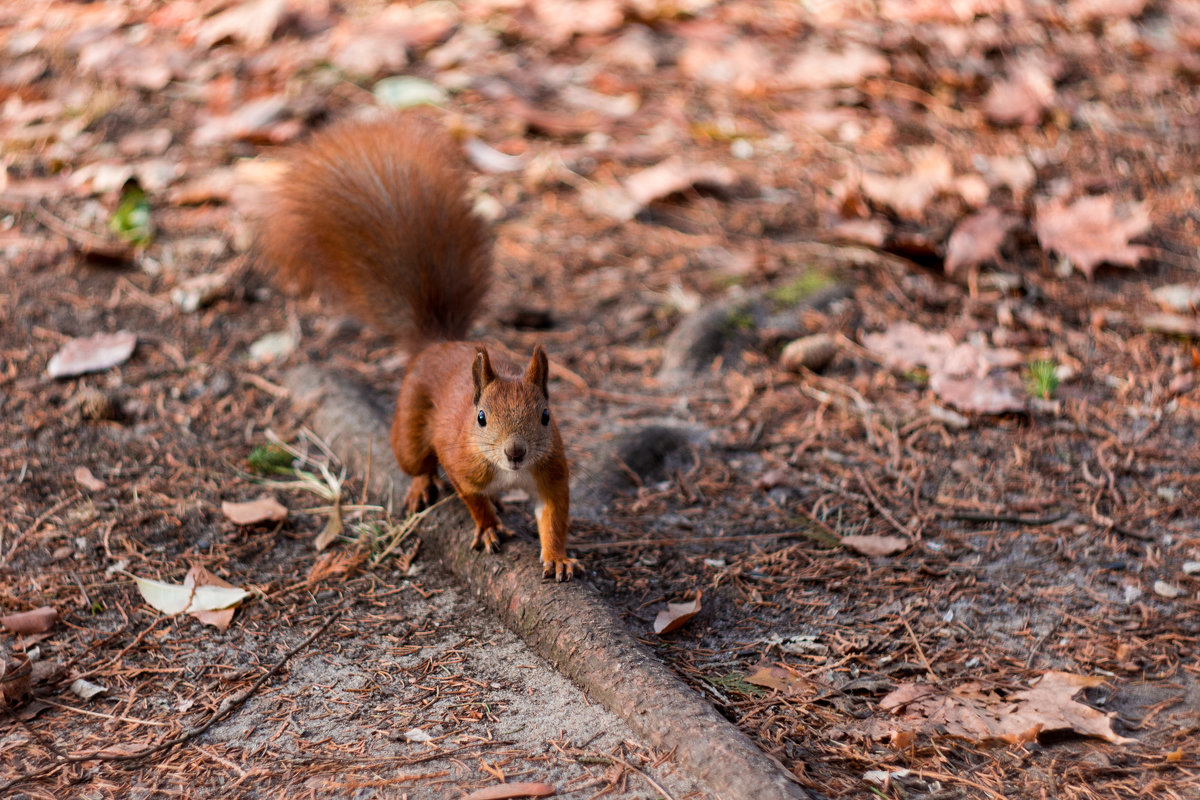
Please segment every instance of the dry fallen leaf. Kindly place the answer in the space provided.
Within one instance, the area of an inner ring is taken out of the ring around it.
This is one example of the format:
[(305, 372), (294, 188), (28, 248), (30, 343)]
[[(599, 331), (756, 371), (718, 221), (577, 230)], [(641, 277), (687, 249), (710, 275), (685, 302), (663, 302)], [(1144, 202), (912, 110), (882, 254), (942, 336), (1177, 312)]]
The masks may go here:
[(953, 166), (946, 150), (938, 145), (916, 150), (911, 153), (912, 169), (909, 174), (897, 177), (868, 173), (861, 175), (860, 183), (863, 194), (875, 203), (890, 208), (903, 218), (920, 219), (924, 216), (927, 205), (938, 193), (952, 186), (954, 175)]
[(96, 696), (107, 692), (108, 688), (89, 681), (82, 678), (78, 678), (71, 683), (69, 688), (75, 695), (85, 700), (89, 700)]
[(905, 537), (892, 535), (847, 535), (840, 538), (841, 544), (861, 554), (869, 556), (886, 556), (901, 552), (911, 546), (911, 541)]
[(800, 687), (803, 682), (799, 677), (778, 666), (762, 666), (745, 677), (746, 682), (754, 685), (785, 692)]
[(837, 53), (820, 46), (809, 49), (799, 54), (783, 72), (779, 82), (783, 87), (799, 89), (825, 89), (843, 86), (855, 86), (867, 77), (887, 75), (890, 70), (890, 61), (876, 49), (861, 45), (850, 44)]
[(554, 786), (544, 783), (505, 783), (477, 790), (465, 796), (461, 800), (508, 800), (512, 798), (533, 797), (545, 797), (553, 795), (556, 791)]
[(668, 603), (668, 608), (660, 612), (657, 616), (654, 623), (654, 632), (659, 635), (674, 631), (692, 619), (701, 609), (702, 592), (700, 592), (694, 600), (681, 603)]
[(983, 177), (990, 187), (1008, 187), (1012, 193), (1013, 199), (1018, 203), (1022, 203), (1026, 194), (1036, 181), (1036, 171), (1030, 161), (1023, 155), (1009, 157), (1001, 156), (981, 157)]
[(1090, 280), (1100, 263), (1131, 267), (1135, 267), (1150, 251), (1146, 246), (1129, 244), (1129, 240), (1146, 232), (1150, 227), (1150, 220), (1144, 204), (1133, 204), (1121, 218), (1117, 216), (1114, 199), (1110, 196), (1085, 196), (1068, 205), (1061, 197), (1038, 203), (1035, 226), (1038, 239), (1043, 248), (1069, 258), (1073, 265)]
[(287, 508), (278, 502), (274, 497), (264, 495), (255, 500), (243, 502), (232, 502), (226, 501), (222, 503), (222, 513), (235, 524), (241, 526), (246, 526), (269, 522), (283, 521), (287, 518), (288, 512)]
[(983, 414), (1000, 414), (1024, 411), (1027, 407), (1027, 401), (1020, 378), (1015, 373), (1005, 372), (996, 374), (959, 376), (937, 370), (930, 375), (930, 389), (943, 401), (961, 411)]
[(11, 633), (23, 635), (30, 635), (49, 631), (58, 620), (58, 612), (54, 607), (44, 606), (33, 610), (0, 617), (0, 625)]
[[(204, 567), (196, 565), (190, 568), (184, 580), (184, 587), (189, 590), (194, 590), (199, 587), (215, 587), (240, 592), (244, 591), (217, 576), (211, 574)], [(198, 609), (189, 610), (188, 613), (202, 623), (212, 625), (223, 631), (229, 626), (236, 610), (236, 605), (230, 607), (210, 610)]]
[(694, 187), (703, 187), (719, 190), (729, 190), (736, 181), (736, 174), (729, 168), (712, 162), (688, 163), (679, 156), (672, 156), (657, 164), (627, 177), (620, 187), (593, 185), (586, 188), (583, 194), (584, 204), (590, 211), (624, 221), (631, 220), (651, 203)]
[(918, 683), (902, 684), (880, 701), (880, 709), (893, 712), (902, 724), (901, 730), (911, 730), (931, 736), (949, 735), (981, 742), (995, 741), (1016, 744), (1032, 741), (1046, 733), (1067, 731), (1086, 736), (1098, 737), (1114, 743), (1127, 743), (1133, 740), (1119, 736), (1112, 729), (1110, 716), (1072, 699), (1081, 689), (1102, 684), (1104, 678), (1080, 676), (1062, 672), (1048, 672), (1035, 681), (1031, 688), (1015, 692), (1007, 698), (986, 690), (976, 683), (968, 683), (951, 690)]
[(907, 321), (894, 324), (882, 332), (863, 335), (861, 344), (880, 355), (889, 367), (902, 371), (921, 366), (929, 370), (929, 387), (941, 399), (961, 411), (988, 414), (997, 414), (1025, 410), (1026, 400), (1020, 378), (1012, 369), (1024, 362), (1020, 352), (1007, 348), (995, 348), (967, 343), (956, 343), (946, 332), (931, 332)]
[(773, 56), (764, 45), (748, 37), (737, 37), (727, 45), (708, 41), (704, 36), (690, 39), (677, 61), (680, 70), (689, 78), (714, 86), (729, 87), (740, 94), (753, 94), (761, 92), (778, 75)]
[(135, 334), (125, 331), (112, 334), (96, 334), (91, 337), (72, 339), (49, 360), (46, 373), (52, 378), (69, 377), (86, 373), (105, 370), (123, 363), (133, 354), (137, 341)]
[(1200, 320), (1192, 315), (1187, 315), (1167, 313), (1151, 313), (1141, 316), (1140, 323), (1146, 330), (1171, 335), (1186, 336), (1194, 338), (1200, 338)]
[(657, 164), (627, 177), (623, 182), (624, 189), (634, 201), (643, 207), (654, 201), (694, 187), (704, 187), (718, 189), (729, 189), (736, 181), (736, 174), (728, 167), (712, 162), (692, 163), (679, 156), (673, 156)]
[(1025, 58), (1012, 65), (1008, 79), (994, 83), (984, 99), (984, 111), (991, 122), (1000, 125), (1035, 125), (1040, 122), (1046, 110), (1054, 105), (1055, 97), (1054, 81), (1045, 65), (1035, 58)]
[(197, 581), (197, 577), (190, 572), (187, 576), (190, 580), (184, 585), (177, 585), (133, 576), (140, 593), (147, 603), (156, 609), (169, 615), (229, 609), (237, 605), (249, 595), (249, 591), (231, 586), (223, 581), (203, 584)]
[(107, 485), (104, 481), (99, 479), (94, 476), (90, 469), (85, 466), (80, 466), (75, 469), (74, 476), (75, 480), (83, 487), (88, 490), (94, 492), (103, 490)]
[(928, 365), (941, 363), (957, 345), (951, 336), (944, 332), (931, 332), (914, 323), (904, 321), (893, 324), (881, 332), (864, 334), (861, 338), (862, 346), (880, 355), (887, 366), (898, 371), (905, 371)]
[(287, 0), (252, 0), (232, 7), (204, 21), (196, 36), (196, 44), (206, 49), (225, 39), (238, 40), (251, 49), (260, 49), (270, 41), (287, 11)]
[(948, 241), (944, 268), (947, 275), (953, 275), (961, 266), (974, 267), (988, 261), (996, 261), (999, 256), (999, 248), (1008, 232), (1018, 221), (1017, 217), (1005, 214), (995, 207), (988, 207), (981, 211), (965, 218), (956, 226)]
[(19, 705), (28, 692), (31, 680), (32, 668), (29, 658), (22, 654), (15, 654), (15, 660), (11, 661), (0, 658), (0, 708)]
[(1054, 731), (1072, 731), (1079, 734), (1103, 739), (1112, 743), (1125, 744), (1136, 740), (1117, 735), (1112, 729), (1112, 716), (1072, 699), (1083, 689), (1103, 685), (1105, 678), (1097, 676), (1081, 676), (1059, 671), (1051, 671), (1038, 678), (1029, 689), (1014, 693), (1010, 698), (1011, 704), (1001, 709), (1003, 725), (1007, 733), (1004, 740), (1011, 741), (1013, 736), (1022, 737), (1035, 728), (1039, 734)]
[(1155, 288), (1151, 293), (1155, 301), (1167, 312), (1184, 313), (1194, 312), (1200, 309), (1200, 284), (1195, 285), (1187, 284), (1171, 284)]

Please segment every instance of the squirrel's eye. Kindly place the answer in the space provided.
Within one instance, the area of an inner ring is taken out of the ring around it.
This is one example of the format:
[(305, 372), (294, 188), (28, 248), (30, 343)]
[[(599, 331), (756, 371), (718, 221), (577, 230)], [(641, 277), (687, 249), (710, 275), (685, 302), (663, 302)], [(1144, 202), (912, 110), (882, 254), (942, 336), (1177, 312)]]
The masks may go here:
[(487, 423), (486, 420), (486, 416), (484, 411), (480, 410), (477, 416), (477, 420), (480, 427), (485, 427)]
[(550, 419), (550, 413), (548, 409), (544, 409), (542, 413), (541, 418), (541, 424), (544, 426), (548, 426)]

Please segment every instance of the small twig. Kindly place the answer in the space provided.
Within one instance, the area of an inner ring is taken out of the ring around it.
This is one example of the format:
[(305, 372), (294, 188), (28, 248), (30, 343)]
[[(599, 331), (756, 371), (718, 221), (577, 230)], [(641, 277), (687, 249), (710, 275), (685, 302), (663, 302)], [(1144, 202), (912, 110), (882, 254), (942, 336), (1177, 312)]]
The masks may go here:
[(768, 541), (781, 538), (809, 538), (828, 544), (824, 537), (799, 530), (783, 532), (724, 536), (709, 536), (678, 538), (646, 538), (604, 542), (583, 542), (570, 544), (570, 550), (593, 551), (616, 550), (632, 547), (648, 547), (681, 546), (695, 544), (716, 544), (759, 541)]
[(907, 538), (918, 538), (910, 528), (910, 526), (903, 525), (880, 501), (876, 496), (865, 474), (860, 470), (855, 470), (855, 475), (862, 486), (868, 500), (884, 518), (899, 532)]
[(239, 709), (256, 693), (258, 689), (283, 668), (291, 658), (310, 645), (341, 617), (343, 610), (338, 610), (304, 640), (286, 653), (250, 687), (231, 700), (223, 701), (206, 722), (192, 728), (177, 736), (150, 747), (131, 753), (115, 753), (104, 750), (64, 758), (45, 768), (10, 780), (0, 785), (0, 796), (4, 796), (11, 788), (22, 783), (46, 777), (65, 765), (92, 761), (115, 762), (139, 760), (188, 742), (204, 734), (218, 723)]
[(928, 676), (931, 681), (936, 681), (937, 677), (932, 668), (915, 633), (907, 620), (902, 620), (905, 628), (912, 639), (917, 655), (925, 668)]
[(91, 711), (66, 704), (61, 703), (45, 698), (39, 698), (39, 701), (56, 708), (74, 712), (88, 716), (140, 725), (160, 727), (169, 724), (163, 722), (133, 718)]
[(1005, 513), (992, 513), (980, 511), (955, 511), (944, 514), (944, 518), (958, 521), (1003, 523), (1030, 526), (1042, 526), (1052, 524), (1065, 518), (1071, 514), (1070, 508), (1038, 516)]

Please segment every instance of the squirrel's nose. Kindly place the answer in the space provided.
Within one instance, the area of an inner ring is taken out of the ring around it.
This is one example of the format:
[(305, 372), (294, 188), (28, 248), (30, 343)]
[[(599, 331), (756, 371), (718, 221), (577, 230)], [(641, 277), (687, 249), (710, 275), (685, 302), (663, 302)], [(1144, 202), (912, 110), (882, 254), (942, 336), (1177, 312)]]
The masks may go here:
[(511, 463), (518, 463), (523, 460), (527, 452), (526, 444), (521, 440), (514, 440), (507, 443), (504, 448), (504, 453)]

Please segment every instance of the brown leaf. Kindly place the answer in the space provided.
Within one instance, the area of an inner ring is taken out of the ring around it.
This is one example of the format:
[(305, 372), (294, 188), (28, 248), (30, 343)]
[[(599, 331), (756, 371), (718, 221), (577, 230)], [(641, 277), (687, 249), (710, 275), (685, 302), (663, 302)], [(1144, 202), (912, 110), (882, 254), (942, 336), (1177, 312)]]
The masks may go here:
[(32, 670), (31, 662), (22, 654), (15, 654), (15, 660), (10, 661), (0, 658), (0, 708), (18, 705), (28, 693)]
[(232, 502), (226, 501), (222, 503), (222, 511), (225, 516), (236, 525), (243, 526), (253, 525), (270, 521), (281, 521), (287, 518), (288, 510), (273, 497), (264, 495), (255, 500), (243, 502)]
[(847, 535), (840, 538), (841, 544), (861, 554), (869, 556), (886, 556), (901, 552), (911, 546), (912, 542), (906, 537), (891, 535)]
[(1025, 411), (1027, 403), (1019, 377), (1010, 372), (996, 374), (959, 376), (940, 371), (930, 373), (930, 388), (939, 398), (960, 411), (982, 414), (1000, 414)]
[[(183, 584), (185, 588), (193, 591), (195, 587), (206, 586), (218, 586), (224, 588), (234, 589), (238, 588), (218, 576), (213, 575), (202, 566), (194, 565), (189, 570), (185, 577)], [(237, 607), (231, 607), (226, 609), (212, 610), (196, 610), (187, 612), (202, 623), (214, 626), (223, 631), (230, 625)]]
[(1200, 321), (1195, 316), (1167, 313), (1152, 313), (1141, 316), (1140, 322), (1146, 330), (1166, 334), (1200, 338)]
[(860, 244), (875, 248), (882, 247), (886, 240), (889, 228), (883, 220), (876, 218), (863, 219), (855, 218), (840, 220), (831, 229), (831, 234), (838, 240), (851, 243)]
[(627, 177), (619, 188), (596, 184), (586, 188), (583, 198), (585, 205), (593, 212), (624, 221), (631, 220), (649, 204), (694, 187), (704, 187), (717, 190), (729, 190), (736, 181), (736, 174), (729, 168), (714, 162), (689, 163), (679, 156), (672, 156), (657, 164)]
[(898, 371), (905, 371), (942, 362), (957, 345), (952, 337), (944, 332), (931, 332), (911, 322), (903, 321), (892, 325), (882, 332), (864, 334), (861, 338), (862, 346), (880, 355), (887, 366)]
[(913, 170), (907, 175), (895, 177), (865, 172), (860, 179), (861, 191), (873, 202), (890, 208), (902, 217), (921, 220), (929, 202), (940, 192), (952, 186), (954, 177), (953, 166), (945, 149), (937, 146), (933, 146), (913, 151), (912, 156)]
[(455, 4), (429, 3), (418, 7), (405, 4), (391, 4), (378, 13), (374, 13), (362, 19), (344, 22), (333, 32), (331, 41), (332, 61), (337, 68), (353, 75), (370, 78), (387, 73), (398, 73), (408, 64), (408, 49), (424, 47), (443, 39), (461, 19), (461, 13)]
[(728, 167), (712, 162), (693, 163), (678, 156), (672, 156), (656, 165), (629, 176), (622, 182), (625, 190), (633, 200), (643, 207), (651, 202), (694, 187), (703, 187), (728, 190), (736, 181), (736, 175)]
[(1134, 204), (1123, 217), (1117, 217), (1114, 200), (1111, 196), (1085, 196), (1068, 205), (1061, 197), (1038, 203), (1035, 226), (1038, 239), (1044, 249), (1054, 251), (1070, 259), (1076, 268), (1090, 280), (1099, 264), (1103, 263), (1132, 267), (1148, 254), (1148, 248), (1141, 245), (1130, 245), (1129, 240), (1146, 232), (1150, 227), (1150, 220), (1144, 204)]
[(884, 362), (894, 369), (907, 370), (923, 365), (930, 371), (930, 388), (940, 398), (962, 411), (987, 414), (996, 414), (1024, 410), (1026, 402), (1019, 376), (1009, 369), (1022, 363), (1022, 355), (1015, 350), (957, 343), (946, 332), (930, 332), (910, 322), (898, 322), (882, 332), (862, 335), (862, 344), (883, 357)]
[(703, 593), (699, 592), (694, 600), (681, 603), (669, 603), (667, 609), (659, 612), (654, 623), (654, 632), (659, 635), (674, 631), (692, 619), (701, 609), (701, 601)]
[(554, 786), (544, 783), (505, 783), (473, 791), (461, 800), (507, 800), (511, 798), (534, 797), (544, 797), (553, 795), (556, 791)]
[(1118, 736), (1112, 728), (1110, 715), (1072, 699), (1083, 689), (1103, 685), (1105, 678), (1097, 676), (1081, 676), (1059, 671), (1051, 671), (1040, 677), (1029, 689), (1017, 692), (1011, 696), (1012, 704), (1001, 709), (1003, 725), (1007, 736), (1021, 736), (1036, 728), (1038, 732), (1069, 731), (1119, 744), (1130, 743), (1136, 740)]
[(1101, 21), (1140, 16), (1147, 5), (1147, 0), (1072, 0), (1068, 5), (1070, 16), (1076, 21), (1085, 24), (1097, 20)]
[(1053, 105), (1055, 100), (1054, 82), (1045, 65), (1035, 58), (1027, 58), (1013, 64), (1008, 79), (994, 83), (984, 100), (984, 110), (989, 120), (998, 125), (1035, 125), (1040, 122), (1045, 111)]
[(78, 466), (74, 472), (74, 477), (77, 482), (87, 490), (95, 492), (105, 489), (108, 485), (102, 480), (96, 478), (88, 467), (84, 466)]
[(746, 682), (754, 685), (785, 692), (798, 688), (802, 683), (801, 679), (781, 667), (768, 665), (760, 667), (744, 678)]
[(1080, 676), (1062, 672), (1048, 672), (1035, 682), (1031, 688), (1015, 692), (1007, 698), (984, 690), (976, 683), (968, 683), (951, 690), (918, 683), (902, 684), (880, 701), (880, 709), (893, 712), (904, 725), (900, 730), (911, 730), (931, 736), (948, 735), (982, 742), (997, 741), (1014, 744), (1032, 741), (1044, 733), (1064, 731), (1101, 738), (1114, 743), (1133, 742), (1112, 732), (1110, 716), (1072, 699), (1082, 688), (1103, 684), (1104, 678)]
[(779, 81), (781, 86), (791, 89), (827, 89), (842, 86), (855, 86), (867, 77), (887, 75), (890, 70), (890, 61), (876, 49), (861, 45), (852, 44), (845, 47), (839, 52), (833, 52), (819, 46), (798, 55), (784, 71)]
[(44, 606), (33, 610), (0, 617), (0, 625), (12, 633), (26, 635), (42, 633), (50, 630), (58, 620), (58, 612), (54, 607)]
[(206, 49), (223, 40), (230, 39), (239, 41), (251, 49), (260, 49), (270, 41), (287, 11), (287, 0), (255, 0), (239, 4), (208, 19), (202, 24), (196, 38), (196, 44)]
[(1012, 157), (996, 156), (983, 158), (983, 177), (990, 187), (1008, 187), (1017, 203), (1022, 202), (1029, 188), (1033, 186), (1036, 180), (1036, 171), (1028, 159), (1022, 155)]
[(974, 267), (988, 261), (997, 261), (999, 248), (1008, 232), (1018, 221), (1017, 217), (1005, 214), (995, 207), (988, 207), (976, 214), (964, 218), (956, 227), (948, 241), (944, 266), (946, 274), (953, 275), (961, 266)]
[(49, 360), (46, 373), (52, 378), (69, 377), (86, 373), (105, 370), (123, 363), (133, 354), (137, 341), (136, 335), (126, 330), (111, 334), (100, 333), (89, 337), (72, 339)]

